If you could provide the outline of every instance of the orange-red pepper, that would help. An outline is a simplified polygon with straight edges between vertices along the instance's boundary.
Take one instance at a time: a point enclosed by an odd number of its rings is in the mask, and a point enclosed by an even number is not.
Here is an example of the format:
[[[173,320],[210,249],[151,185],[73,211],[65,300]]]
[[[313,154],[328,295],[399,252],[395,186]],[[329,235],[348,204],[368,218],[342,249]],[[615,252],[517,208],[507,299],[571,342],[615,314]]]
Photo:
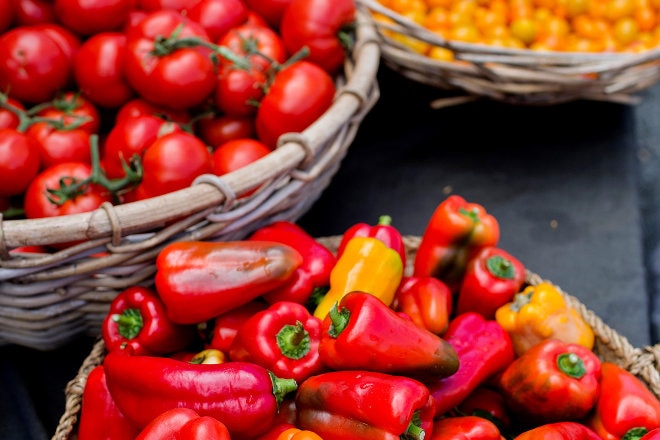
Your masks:
[[[435,334],[441,335],[447,328],[452,311],[452,294],[449,288],[439,279],[431,277],[404,277],[401,282],[391,305],[393,309],[406,315],[417,325],[430,331]]]

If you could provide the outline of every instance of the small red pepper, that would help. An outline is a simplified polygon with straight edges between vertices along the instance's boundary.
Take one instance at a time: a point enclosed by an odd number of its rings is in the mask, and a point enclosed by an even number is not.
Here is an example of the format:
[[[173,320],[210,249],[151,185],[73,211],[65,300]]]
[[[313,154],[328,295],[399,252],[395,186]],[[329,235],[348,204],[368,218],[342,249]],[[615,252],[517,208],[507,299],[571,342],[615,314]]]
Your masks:
[[[566,343],[557,339],[547,339],[533,346],[510,364],[500,376],[499,384],[508,406],[512,412],[525,420],[537,423],[548,423],[581,419],[589,413],[596,403],[600,390],[601,363],[596,354],[582,345]]]
[[[427,389],[421,382],[405,376],[397,376],[376,372],[349,370],[322,373],[309,378],[300,384],[296,397],[296,405],[298,409],[297,424],[298,428],[312,431],[323,438],[341,440],[353,440],[360,438],[375,440],[423,439],[425,434],[431,432],[433,424],[431,398]]]
[[[424,380],[434,398],[435,406],[435,417],[440,417],[457,406],[479,386],[484,384],[486,380],[505,369],[514,359],[513,345],[508,334],[495,320],[487,320],[476,312],[468,312],[454,318],[443,336],[447,342],[453,346],[458,356],[459,364],[458,370],[451,376],[444,378],[429,378]]]
[[[138,427],[125,417],[117,407],[107,388],[104,366],[100,365],[93,368],[89,373],[83,391],[80,414],[80,419],[77,434],[78,440],[133,440],[140,431]]]
[[[285,285],[265,294],[263,298],[271,304],[280,301],[290,301],[305,304],[313,294],[321,295],[328,291],[330,280],[330,274],[336,262],[336,256],[327,248],[317,241],[302,228],[294,223],[286,221],[278,221],[256,230],[249,240],[272,241],[289,245],[300,253],[302,257],[302,263],[294,272],[291,278]]]
[[[433,430],[429,440],[505,440],[497,426],[491,421],[485,418],[477,416],[471,416],[448,417],[442,418],[434,421]]]
[[[345,231],[338,247],[337,255],[341,256],[349,240],[354,237],[371,237],[379,239],[389,247],[394,250],[400,255],[403,267],[405,268],[407,259],[406,250],[402,235],[399,230],[392,226],[392,217],[385,215],[379,217],[377,224],[373,226],[363,222],[355,224]]]
[[[451,195],[438,205],[431,217],[422,238],[415,259],[414,276],[433,276],[445,282],[454,293],[458,292],[468,261],[484,247],[497,245],[500,234],[499,225],[495,217],[487,213],[484,207],[478,204],[468,202],[463,198],[457,195]]]
[[[600,381],[601,391],[593,413],[587,421],[587,425],[591,427],[603,440],[616,440],[623,439],[627,435],[638,433],[640,428],[651,430],[660,428],[660,402],[642,381],[625,369],[611,362],[601,362],[601,377]]]
[[[155,292],[148,288],[140,286],[132,286],[119,293],[112,301],[102,324],[102,335],[105,345],[109,351],[118,350],[124,350],[137,355],[161,355],[181,350],[194,340],[196,332],[193,326],[175,324],[168,318],[165,306]]]
[[[452,294],[449,288],[442,281],[432,277],[403,277],[391,306],[394,310],[406,314],[416,324],[440,336],[447,328],[452,310]]]
[[[322,362],[332,370],[369,370],[387,373],[414,374],[429,374],[435,377],[445,377],[454,373],[458,368],[458,359],[452,346],[439,336],[425,329],[419,327],[412,321],[401,316],[373,295],[362,292],[350,292],[330,312],[323,321],[323,327],[319,352]]]
[[[299,383],[311,375],[319,373],[323,368],[319,355],[319,345],[321,337],[321,320],[312,315],[302,304],[285,301],[281,301],[273,304],[267,309],[257,313],[247,320],[240,328],[229,350],[229,357],[233,361],[253,362],[271,371],[278,377],[295,379]]]
[[[228,362],[220,364],[193,364],[163,357],[141,356],[128,355],[123,352],[110,352],[104,359],[108,388],[121,412],[142,429],[152,420],[167,410],[175,408],[190,408],[202,416],[211,416],[225,424],[233,439],[251,438],[265,432],[273,424],[283,397],[297,388],[294,380],[278,378],[266,369],[253,363],[241,362]]]
[[[511,301],[516,293],[520,292],[525,281],[526,274],[524,265],[517,259],[502,249],[494,246],[490,246],[480,250],[468,263],[464,277],[458,295],[456,309],[457,314],[472,311],[479,313],[488,319],[494,319],[496,310]]]
[[[597,434],[586,426],[578,422],[566,421],[542,425],[522,433],[515,437],[514,440],[601,440]]]
[[[155,277],[156,290],[164,302],[171,320],[183,324],[197,324],[216,317],[234,308],[247,303],[268,292],[285,285],[302,262],[301,254],[291,247],[280,243],[244,240],[229,242],[175,242],[162,249],[156,260],[157,271]]]
[[[244,322],[258,312],[265,310],[269,306],[264,302],[259,300],[255,300],[241,306],[237,307],[218,316],[213,320],[211,334],[209,344],[209,348],[217,349],[227,354],[238,331]]]
[[[224,424],[213,417],[205,416],[201,416],[193,410],[186,408],[174,408],[163,413],[150,422],[140,433],[134,440],[169,440],[173,439],[182,440],[230,440],[230,436],[229,432]]]

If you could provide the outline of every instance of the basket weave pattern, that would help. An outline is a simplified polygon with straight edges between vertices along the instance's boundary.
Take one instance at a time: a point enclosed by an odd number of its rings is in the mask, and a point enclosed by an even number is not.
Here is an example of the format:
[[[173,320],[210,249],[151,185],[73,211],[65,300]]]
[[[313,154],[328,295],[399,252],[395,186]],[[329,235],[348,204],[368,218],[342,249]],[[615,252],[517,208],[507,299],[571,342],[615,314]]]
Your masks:
[[[83,333],[98,334],[100,323],[116,293],[131,285],[152,283],[156,256],[167,243],[180,240],[230,240],[243,238],[262,225],[277,220],[297,220],[315,202],[334,176],[364,117],[379,97],[376,76],[380,59],[380,48],[375,28],[362,14],[358,14],[355,45],[345,63],[343,74],[337,77],[337,92],[332,105],[321,117],[301,133],[288,133],[281,136],[274,151],[258,161],[222,177],[202,175],[191,187],[147,200],[115,206],[107,204],[93,212],[50,218],[23,220],[0,220],[0,343],[13,343],[39,349],[53,349]],[[29,245],[47,245],[64,241],[81,241],[81,243],[53,254],[9,253],[12,248]],[[256,192],[249,197],[236,196],[256,188]]]

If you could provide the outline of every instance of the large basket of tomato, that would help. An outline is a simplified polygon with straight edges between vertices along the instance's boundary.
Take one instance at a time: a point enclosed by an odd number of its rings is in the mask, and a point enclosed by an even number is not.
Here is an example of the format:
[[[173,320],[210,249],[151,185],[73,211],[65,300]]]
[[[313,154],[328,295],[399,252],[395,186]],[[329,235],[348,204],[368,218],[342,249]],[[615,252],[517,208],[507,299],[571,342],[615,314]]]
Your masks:
[[[315,202],[335,174],[362,121],[380,94],[375,80],[381,55],[374,27],[350,1],[338,3],[330,1],[262,2],[234,0],[131,1],[120,0],[105,8],[89,2],[44,2],[42,18],[30,17],[3,1],[0,40],[0,254],[0,343],[13,343],[40,349],[54,348],[81,334],[97,332],[100,319],[117,293],[130,285],[151,283],[156,255],[163,246],[174,241],[240,239],[268,221],[297,219]]]
[[[382,58],[387,65],[407,78],[442,89],[460,92],[459,96],[439,97],[433,104],[438,107],[456,102],[464,102],[484,97],[513,104],[546,105],[579,100],[593,100],[636,104],[641,98],[641,92],[657,82],[660,75],[658,68],[660,26],[658,5],[651,1],[617,0],[495,0],[491,1],[455,0],[359,0],[377,27],[382,46]]]

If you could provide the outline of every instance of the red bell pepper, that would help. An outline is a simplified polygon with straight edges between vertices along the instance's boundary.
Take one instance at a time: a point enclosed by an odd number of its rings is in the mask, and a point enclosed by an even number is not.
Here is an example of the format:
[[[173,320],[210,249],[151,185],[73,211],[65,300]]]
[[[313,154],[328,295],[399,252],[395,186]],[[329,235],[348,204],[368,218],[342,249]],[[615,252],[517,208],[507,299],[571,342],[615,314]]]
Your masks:
[[[478,416],[486,418],[492,421],[501,430],[507,430],[511,425],[511,419],[502,394],[494,389],[486,386],[479,386],[462,401],[458,407],[458,414]]]
[[[176,408],[166,411],[158,416],[145,427],[134,440],[169,440],[173,439],[180,440],[230,440],[230,436],[229,432],[224,424],[213,417],[205,416],[200,416],[193,410],[186,408]]]
[[[373,295],[362,292],[350,292],[336,305],[324,319],[319,352],[322,362],[332,370],[369,370],[387,373],[414,374],[429,374],[435,377],[445,377],[454,373],[458,368],[458,359],[452,346],[439,336],[425,329],[419,327],[412,321],[401,316]]]
[[[290,280],[283,286],[265,294],[263,298],[271,304],[280,301],[290,301],[305,304],[314,293],[321,295],[328,290],[330,282],[330,273],[336,262],[336,257],[330,250],[316,240],[303,229],[294,223],[286,221],[277,221],[258,230],[248,239],[263,241],[272,241],[289,245],[300,253],[303,260],[301,265],[294,272]]]
[[[660,428],[660,402],[643,382],[627,370],[611,362],[601,362],[601,391],[593,413],[587,421],[587,425],[592,429],[604,440],[620,440],[631,431],[639,433],[638,429],[643,428],[649,430]]]
[[[516,436],[513,440],[601,440],[597,434],[586,426],[578,422],[566,421],[542,425],[526,431]]]
[[[433,424],[433,416],[432,399],[427,389],[421,382],[405,376],[397,376],[376,372],[354,370],[329,372],[313,376],[301,383],[296,394],[296,406],[298,410],[297,425],[300,429],[310,430],[326,439],[345,440],[365,439],[376,440],[423,439],[425,434],[431,432]]]
[[[451,195],[438,205],[430,219],[421,240],[415,259],[414,276],[432,276],[438,278],[446,283],[454,293],[458,292],[465,272],[468,261],[472,258],[484,247],[497,245],[500,234],[499,225],[495,217],[487,213],[484,207],[478,204],[468,202],[463,198],[457,195]]]
[[[209,348],[217,349],[227,354],[238,331],[244,322],[258,312],[267,309],[268,304],[259,300],[255,300],[238,307],[237,307],[218,316],[212,322],[211,334],[209,344]]]
[[[632,437],[628,440],[660,440],[660,428],[657,428],[652,430],[648,430],[644,429],[645,433],[643,433],[641,437]]]
[[[403,277],[391,306],[394,310],[406,314],[416,324],[440,336],[447,328],[452,311],[452,293],[444,283],[436,278],[430,277]]]
[[[77,436],[78,440],[133,440],[140,431],[138,427],[124,416],[118,408],[108,390],[103,365],[95,366],[89,373],[83,391]]]
[[[486,380],[505,369],[514,359],[513,345],[507,332],[494,320],[487,320],[477,313],[473,312],[468,312],[454,318],[443,336],[447,342],[453,346],[457,354],[459,362],[458,370],[451,376],[444,378],[428,378],[424,380],[434,398],[435,417],[440,417],[458,405],[478,387],[484,384]]]
[[[302,262],[301,254],[291,247],[280,243],[244,240],[229,242],[175,242],[162,249],[156,260],[157,271],[155,277],[156,290],[165,304],[170,319],[175,322],[185,324],[200,323],[218,316],[234,308],[247,303],[268,292],[285,285]]]
[[[319,373],[324,368],[319,356],[319,345],[321,337],[321,320],[313,316],[302,304],[285,301],[281,301],[271,305],[268,309],[257,313],[247,320],[240,328],[229,350],[229,356],[232,361],[253,362],[271,371],[278,377],[295,379],[299,383],[311,375]]]
[[[491,421],[485,418],[477,416],[471,416],[448,417],[442,418],[434,421],[433,430],[429,440],[505,440],[497,426]]]
[[[468,262],[465,274],[458,295],[456,309],[457,314],[472,311],[479,313],[488,319],[494,319],[496,310],[511,301],[516,293],[521,292],[526,276],[525,267],[520,261],[502,249],[494,246],[490,246],[482,249]]]
[[[183,349],[193,341],[196,333],[194,326],[175,324],[168,318],[166,308],[155,292],[148,288],[140,286],[132,286],[119,293],[112,301],[102,324],[102,336],[106,347],[109,351],[118,350],[124,350],[137,355],[162,355]]]
[[[296,389],[295,380],[278,378],[266,369],[253,363],[239,362],[228,362],[220,364],[193,364],[163,357],[139,356],[128,355],[123,352],[110,352],[104,359],[108,388],[118,407],[126,417],[141,428],[162,413],[173,408],[188,408],[194,410],[201,416],[211,416],[225,424],[233,439],[251,438],[264,432],[274,423],[282,397]]]
[[[337,255],[341,256],[350,239],[354,237],[371,237],[379,239],[389,247],[394,250],[400,255],[403,267],[405,268],[407,259],[406,249],[402,235],[399,230],[392,226],[392,217],[385,215],[379,217],[377,224],[373,226],[367,223],[361,222],[355,224],[345,231],[343,235],[337,250]]]
[[[547,339],[533,346],[510,364],[500,376],[499,384],[508,406],[512,412],[527,421],[532,421],[539,424],[582,419],[589,413],[596,403],[600,390],[601,363],[595,353],[582,345],[567,343],[557,339]]]

